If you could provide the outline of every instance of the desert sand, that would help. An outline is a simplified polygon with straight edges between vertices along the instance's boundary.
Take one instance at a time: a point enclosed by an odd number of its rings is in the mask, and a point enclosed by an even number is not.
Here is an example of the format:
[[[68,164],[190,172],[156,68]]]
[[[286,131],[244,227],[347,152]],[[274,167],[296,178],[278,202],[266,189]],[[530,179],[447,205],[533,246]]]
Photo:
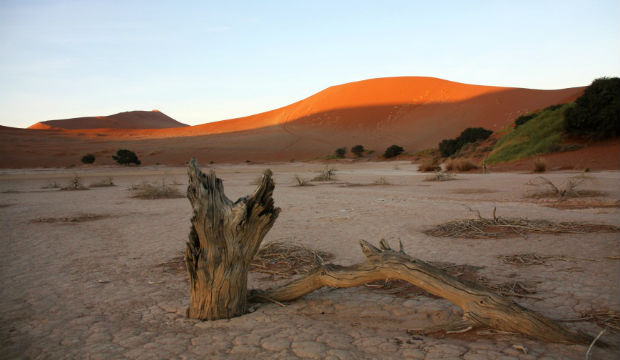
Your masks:
[[[498,131],[513,123],[518,116],[556,104],[570,102],[582,94],[584,87],[555,90],[540,90],[472,85],[425,77],[396,77],[365,80],[331,87],[314,95],[284,107],[256,115],[193,126],[164,129],[61,129],[43,130],[0,127],[0,168],[62,167],[79,165],[82,156],[90,152],[97,157],[96,165],[113,165],[111,156],[119,149],[128,149],[136,152],[144,165],[158,164],[178,166],[184,164],[190,154],[203,163],[222,162],[312,160],[332,154],[336,148],[353,146],[359,144],[379,155],[391,144],[403,146],[408,153],[436,147],[441,140],[456,137],[467,127],[481,127]],[[135,125],[153,127],[146,124]]]
[[[544,343],[512,334],[479,331],[460,335],[434,336],[409,335],[406,330],[440,324],[459,317],[459,309],[447,301],[423,295],[399,295],[375,288],[322,289],[282,307],[276,304],[257,304],[251,313],[233,319],[205,322],[185,318],[189,298],[185,273],[172,266],[184,250],[192,210],[187,199],[142,200],[131,198],[127,187],[145,180],[172,183],[184,192],[186,182],[185,167],[151,166],[136,168],[110,167],[97,168],[0,170],[1,272],[0,320],[1,358],[238,359],[377,359],[583,359],[588,346]],[[395,245],[401,240],[407,253],[424,260],[479,266],[478,274],[495,284],[513,281],[527,283],[535,292],[514,301],[554,319],[577,320],[585,313],[600,310],[620,311],[619,233],[532,234],[496,239],[436,238],[422,232],[446,221],[476,217],[475,210],[488,218],[496,207],[498,216],[619,225],[620,171],[593,171],[583,189],[603,192],[574,200],[585,206],[549,207],[557,201],[526,198],[532,187],[525,184],[539,175],[527,173],[458,174],[455,181],[427,182],[413,163],[399,162],[335,163],[337,180],[306,187],[295,186],[294,175],[311,179],[324,165],[319,163],[214,164],[229,198],[234,199],[254,191],[253,183],[266,167],[273,169],[276,186],[273,199],[283,211],[263,243],[287,242],[333,253],[332,262],[347,265],[364,259],[357,242],[363,239],[375,244],[382,238]],[[51,182],[66,183],[76,174],[87,184],[111,176],[117,186],[78,191],[42,189]],[[530,253],[548,257],[543,264],[519,266],[502,262],[498,256]],[[608,330],[602,339],[614,346],[610,349],[594,348],[592,359],[618,359],[618,333]],[[249,287],[266,288],[287,280],[251,272]],[[603,328],[591,321],[568,321],[565,326],[595,335]],[[543,175],[557,183],[580,174],[575,171],[560,171]],[[383,177],[390,185],[368,185]]]
[[[181,127],[189,126],[175,120],[163,113],[157,110],[151,111],[129,111],[107,116],[96,116],[54,120],[39,122],[27,128],[30,129],[47,130],[92,129],[159,129]]]

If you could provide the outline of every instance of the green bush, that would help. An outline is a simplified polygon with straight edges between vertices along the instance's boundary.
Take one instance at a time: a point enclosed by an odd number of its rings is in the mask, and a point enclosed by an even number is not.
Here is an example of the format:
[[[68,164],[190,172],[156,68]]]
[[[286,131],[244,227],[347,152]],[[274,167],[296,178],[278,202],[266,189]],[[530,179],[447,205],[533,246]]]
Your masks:
[[[95,160],[95,156],[94,155],[89,153],[89,154],[84,155],[81,159],[81,162],[85,164],[90,164],[94,163]]]
[[[463,131],[456,139],[445,139],[441,141],[439,145],[439,149],[443,157],[448,157],[454,154],[464,146],[465,144],[487,139],[493,132],[483,128],[480,127],[476,128],[468,128]]]
[[[386,149],[383,155],[386,158],[390,158],[395,157],[401,154],[404,150],[401,146],[396,145],[392,145]]]
[[[335,150],[334,155],[337,158],[344,158],[346,153],[346,147],[342,147]]]
[[[530,113],[532,114],[523,115],[518,117],[515,121],[515,128],[516,128],[524,124],[535,117],[538,114],[536,113]]]
[[[575,101],[576,106],[567,110],[565,114],[565,130],[572,135],[584,136],[599,139],[620,136],[620,78],[615,77],[613,78],[601,78],[594,80],[590,86],[586,88],[582,96]]]
[[[356,145],[351,148],[351,152],[358,157],[362,156],[365,150],[363,146],[364,145]]]
[[[141,163],[136,154],[132,151],[124,149],[120,149],[122,150],[118,150],[116,156],[112,156],[115,161],[119,164],[124,165],[128,165],[132,163],[137,164],[135,165],[140,165]]]

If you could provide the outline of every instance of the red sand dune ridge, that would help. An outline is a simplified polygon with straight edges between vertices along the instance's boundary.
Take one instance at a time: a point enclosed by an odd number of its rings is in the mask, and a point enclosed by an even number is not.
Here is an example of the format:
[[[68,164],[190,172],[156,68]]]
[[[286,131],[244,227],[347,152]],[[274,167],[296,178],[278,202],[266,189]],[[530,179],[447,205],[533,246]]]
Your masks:
[[[574,88],[558,90],[537,90],[464,84],[430,77],[392,77],[366,80],[333,86],[307,98],[284,107],[250,116],[186,127],[170,127],[159,129],[154,126],[145,127],[133,126],[129,129],[112,126],[97,129],[93,127],[64,126],[65,130],[73,130],[83,135],[104,133],[109,136],[122,138],[126,136],[152,138],[205,135],[244,131],[274,126],[286,126],[290,123],[301,122],[318,126],[326,125],[336,126],[343,129],[349,127],[375,129],[407,124],[415,127],[424,124],[416,124],[420,118],[433,119],[433,124],[445,117],[469,118],[473,115],[477,117],[478,126],[483,126],[496,130],[504,126],[520,114],[553,104],[572,101],[582,93],[583,88]],[[462,113],[472,109],[476,110],[467,115]],[[44,124],[56,125],[55,121],[48,121]],[[42,128],[38,123],[31,128]],[[501,117],[497,115],[498,110],[502,112]]]
[[[177,121],[156,109],[151,111],[133,111],[123,112],[108,116],[103,116],[83,117],[68,119],[43,121],[30,126],[29,129],[49,130],[56,129],[74,130],[93,129],[158,129],[180,127],[188,126]]]

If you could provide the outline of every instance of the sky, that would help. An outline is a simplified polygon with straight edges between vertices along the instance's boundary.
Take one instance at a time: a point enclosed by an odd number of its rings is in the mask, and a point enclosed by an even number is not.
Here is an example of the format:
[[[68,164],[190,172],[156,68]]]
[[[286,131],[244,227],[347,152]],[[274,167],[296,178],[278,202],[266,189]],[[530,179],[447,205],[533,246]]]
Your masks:
[[[589,85],[598,76],[620,76],[620,1],[527,1],[389,1],[268,1],[60,1],[0,0],[0,126],[27,127],[39,121],[85,116],[109,115],[124,111],[157,109],[179,121],[192,125],[249,115],[288,105],[333,85],[372,78],[395,76],[429,76],[471,84],[550,89]]]

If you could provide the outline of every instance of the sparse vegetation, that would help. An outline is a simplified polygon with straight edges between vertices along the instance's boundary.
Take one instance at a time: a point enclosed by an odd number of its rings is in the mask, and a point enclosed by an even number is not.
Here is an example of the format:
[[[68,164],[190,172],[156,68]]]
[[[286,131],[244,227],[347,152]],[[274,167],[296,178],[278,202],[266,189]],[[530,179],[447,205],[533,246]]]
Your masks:
[[[441,171],[441,167],[438,163],[438,159],[436,158],[432,158],[434,159],[427,159],[423,161],[422,162],[418,167],[418,171],[425,172],[434,172]]]
[[[478,167],[469,160],[465,159],[448,159],[444,164],[446,172],[447,171],[459,171],[464,172],[476,169],[478,169]]]
[[[545,172],[547,167],[545,159],[541,157],[538,157],[534,162],[534,172],[541,173],[541,172]]]
[[[515,128],[516,128],[524,124],[535,117],[538,114],[536,113],[530,113],[530,114],[519,116],[515,121]]]
[[[543,110],[532,119],[517,128],[509,130],[507,134],[499,140],[494,149],[489,155],[487,162],[490,164],[509,161],[559,151],[562,149],[564,120],[564,112],[573,105],[566,104],[554,109],[550,108]]]
[[[66,186],[60,188],[61,191],[69,191],[84,190],[88,190],[88,187],[87,187],[83,185],[80,177],[76,175],[75,175]]]
[[[383,155],[384,158],[390,158],[395,157],[403,153],[404,149],[401,146],[397,145],[392,145],[386,149]]]
[[[595,224],[571,222],[563,222],[557,223],[545,220],[531,220],[524,218],[508,218],[496,217],[494,208],[493,214],[493,218],[484,218],[478,213],[478,218],[453,221],[438,225],[424,232],[425,234],[436,237],[445,237],[468,238],[482,239],[487,238],[499,238],[519,236],[524,236],[530,233],[542,233],[549,234],[572,233],[614,232],[620,232],[620,228],[616,226],[599,224]]]
[[[373,184],[376,185],[391,185],[389,181],[383,177],[380,177],[380,178],[374,181]]]
[[[493,132],[489,130],[479,127],[475,128],[468,128],[463,131],[457,138],[453,139],[445,139],[440,142],[439,147],[440,152],[443,157],[448,157],[453,155],[457,153],[465,144],[472,143],[483,140],[487,139]]]
[[[601,192],[589,190],[579,190],[578,188],[585,183],[593,180],[593,178],[582,173],[581,175],[570,177],[562,185],[557,185],[546,177],[539,176],[529,181],[526,185],[534,186],[538,188],[536,191],[528,193],[525,197],[536,198],[552,198],[563,199],[579,197],[596,196],[604,195]]]
[[[591,85],[586,88],[582,96],[575,101],[575,106],[568,109],[565,114],[566,118],[565,129],[571,135],[583,136],[598,139],[620,136],[620,78],[615,77],[613,78],[600,78],[593,81]]]
[[[95,160],[95,156],[94,155],[89,153],[89,154],[84,155],[81,159],[81,162],[85,164],[90,164],[94,163]]]
[[[441,172],[437,171],[434,175],[431,175],[425,178],[424,181],[445,181],[456,180],[456,176],[455,175],[451,173]]]
[[[346,147],[343,147],[336,149],[334,153],[334,157],[337,158],[344,158],[346,154]]]
[[[114,184],[113,179],[112,177],[107,177],[105,178],[100,180],[92,183],[88,186],[91,187],[107,187],[116,186],[116,184]]]
[[[357,157],[361,157],[365,151],[363,145],[356,145],[351,148],[351,152]]]
[[[161,184],[152,184],[147,182],[143,182],[139,184],[130,186],[129,190],[133,193],[132,197],[140,199],[162,199],[181,198],[185,196],[175,187],[171,186],[166,183],[165,179],[162,179]]]
[[[300,176],[296,175],[294,175],[294,178],[297,183],[297,186],[313,186],[315,185],[311,184],[309,180],[301,178]]]
[[[311,180],[313,181],[330,181],[335,179],[335,177],[336,169],[327,166],[326,165],[324,169],[320,171],[319,175],[318,175]]]
[[[124,149],[120,149],[122,150],[118,150],[116,155],[111,157],[119,164],[122,165],[128,165],[133,163],[136,165],[140,165],[141,163],[136,154],[132,151]]]

